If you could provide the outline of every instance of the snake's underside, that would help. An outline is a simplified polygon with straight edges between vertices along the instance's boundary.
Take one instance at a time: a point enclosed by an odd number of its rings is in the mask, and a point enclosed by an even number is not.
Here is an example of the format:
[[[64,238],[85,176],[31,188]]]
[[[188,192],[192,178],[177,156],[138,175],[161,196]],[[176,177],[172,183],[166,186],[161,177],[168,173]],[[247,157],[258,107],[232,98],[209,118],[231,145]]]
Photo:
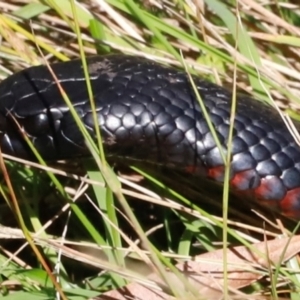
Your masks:
[[[120,55],[91,57],[87,60],[96,108],[106,154],[111,156],[139,160],[174,168],[190,171],[194,171],[222,183],[224,176],[224,163],[190,82],[186,73],[142,58]],[[233,189],[277,208],[284,214],[297,218],[300,218],[300,149],[278,114],[274,109],[248,97],[237,97],[237,110],[234,126],[230,183]],[[52,75],[46,65],[26,69],[9,77],[0,84],[0,116],[1,148],[4,153],[27,159],[35,159],[16,122],[20,125],[44,159],[49,160],[68,159],[76,156],[87,155],[88,151],[83,137]],[[51,67],[63,89],[66,93],[91,136],[95,137],[94,123],[84,75],[80,59],[68,62],[53,64]],[[222,146],[226,150],[230,123],[231,93],[225,89],[207,81],[194,77],[194,81],[209,114]]]

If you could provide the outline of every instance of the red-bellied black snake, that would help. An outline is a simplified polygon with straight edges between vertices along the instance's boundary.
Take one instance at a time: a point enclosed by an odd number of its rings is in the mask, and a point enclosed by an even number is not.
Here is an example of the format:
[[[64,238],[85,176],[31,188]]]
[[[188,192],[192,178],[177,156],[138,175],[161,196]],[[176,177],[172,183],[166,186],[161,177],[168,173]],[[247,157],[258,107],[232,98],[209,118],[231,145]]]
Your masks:
[[[91,57],[87,59],[94,99],[106,154],[112,156],[126,157],[185,170],[196,170],[208,177],[220,182],[224,180],[224,163],[214,139],[201,110],[187,73],[154,62],[146,59],[117,54],[117,55]],[[232,188],[278,208],[282,213],[296,218],[300,218],[300,149],[278,114],[276,110],[246,96],[239,96],[237,100],[236,115],[234,125],[230,182]],[[33,155],[15,123],[15,120],[24,129],[36,148],[45,160],[67,159],[88,153],[83,136],[62,96],[55,80],[46,66],[30,67],[15,74],[2,81],[0,85],[0,117],[1,147],[3,152],[19,157],[33,159]],[[53,71],[90,134],[95,137],[94,123],[81,61],[75,60],[51,65]],[[194,77],[194,82],[209,114],[222,147],[226,150],[230,121],[232,95],[226,89],[202,79]]]

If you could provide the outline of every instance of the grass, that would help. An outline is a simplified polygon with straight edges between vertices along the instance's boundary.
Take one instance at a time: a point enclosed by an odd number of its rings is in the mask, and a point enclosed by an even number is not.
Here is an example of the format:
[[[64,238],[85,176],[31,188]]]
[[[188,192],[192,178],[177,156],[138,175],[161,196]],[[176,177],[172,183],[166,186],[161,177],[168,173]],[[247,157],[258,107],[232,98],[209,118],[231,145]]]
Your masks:
[[[176,275],[176,271],[172,266],[175,259],[189,259],[192,255],[209,252],[222,247],[241,244],[251,247],[251,243],[294,231],[295,224],[282,219],[283,224],[268,213],[268,221],[249,210],[230,205],[228,214],[222,214],[222,190],[218,193],[206,183],[199,187],[199,179],[139,164],[132,166],[117,165],[118,179],[107,164],[99,144],[89,143],[93,159],[60,163],[50,167],[40,164],[18,162],[15,158],[6,161],[7,174],[2,182],[1,226],[0,278],[2,295],[9,299],[94,299],[107,290],[114,289],[130,281],[147,282],[142,275],[134,275],[126,265],[127,257],[134,261],[145,261],[157,271],[179,300],[192,297],[168,283],[164,265],[168,265]],[[182,58],[190,71],[233,90],[238,89],[280,108],[295,118],[299,97],[299,77],[300,8],[291,1],[276,2],[268,5],[261,1],[225,1],[209,0],[197,5],[187,1],[154,1],[112,0],[84,4],[59,0],[38,2],[1,2],[0,31],[3,38],[0,45],[1,79],[23,68],[47,62],[62,61],[86,55],[120,52],[149,57],[157,61],[184,68]],[[275,277],[266,269],[264,278],[241,290],[247,297],[261,295],[277,298],[298,299],[299,280],[297,259],[288,263],[289,269],[277,268]],[[225,284],[224,295],[228,298],[228,288]],[[196,291],[192,291],[195,299],[201,296]],[[224,203],[227,204],[227,191],[224,195]],[[99,247],[107,256],[102,257]]]

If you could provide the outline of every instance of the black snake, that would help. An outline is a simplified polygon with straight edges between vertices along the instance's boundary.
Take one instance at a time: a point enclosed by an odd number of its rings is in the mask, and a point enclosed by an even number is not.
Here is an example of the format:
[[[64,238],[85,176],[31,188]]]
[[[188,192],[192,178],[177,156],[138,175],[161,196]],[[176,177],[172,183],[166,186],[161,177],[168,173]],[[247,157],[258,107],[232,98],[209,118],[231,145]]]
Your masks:
[[[130,158],[201,173],[221,183],[224,177],[224,163],[201,110],[190,81],[186,73],[154,62],[147,59],[117,54],[117,55],[91,57],[87,59],[98,119],[107,155]],[[237,111],[234,126],[230,183],[233,189],[250,195],[257,199],[276,207],[283,213],[296,218],[300,218],[300,150],[283,122],[274,109],[248,97],[242,96],[237,98]],[[67,159],[88,153],[83,136],[72,116],[53,77],[46,66],[30,67],[15,74],[2,81],[0,85],[0,127],[2,152],[16,156],[29,159],[35,159],[18,128],[16,121],[24,130],[44,159],[49,160]],[[67,62],[52,64],[52,69],[88,131],[95,138],[94,124],[81,61],[74,60]],[[224,88],[194,76],[194,82],[207,109],[222,146],[226,149],[230,120],[231,93]]]

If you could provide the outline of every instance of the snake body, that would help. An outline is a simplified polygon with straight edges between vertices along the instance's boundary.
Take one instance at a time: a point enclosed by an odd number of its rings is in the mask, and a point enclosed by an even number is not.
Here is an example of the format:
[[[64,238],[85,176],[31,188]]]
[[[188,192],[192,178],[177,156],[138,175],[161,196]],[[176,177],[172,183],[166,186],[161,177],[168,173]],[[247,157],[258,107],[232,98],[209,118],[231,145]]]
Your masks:
[[[146,59],[118,54],[116,55],[89,57],[87,61],[99,125],[107,155],[139,160],[190,171],[196,171],[218,182],[224,182],[224,162],[200,106],[189,79],[185,72]],[[300,218],[300,149],[278,114],[274,109],[248,97],[239,96],[237,102],[232,148],[232,158],[230,176],[230,184],[233,189],[278,208],[284,215]],[[67,159],[88,153],[83,137],[52,75],[46,65],[28,68],[10,76],[0,84],[0,127],[2,152],[26,159],[35,159],[24,138],[24,131],[45,160]],[[95,138],[94,122],[81,61],[73,60],[68,62],[52,64],[51,68],[91,136]],[[232,94],[224,88],[194,76],[193,80],[209,114],[220,142],[225,152],[229,133]]]

